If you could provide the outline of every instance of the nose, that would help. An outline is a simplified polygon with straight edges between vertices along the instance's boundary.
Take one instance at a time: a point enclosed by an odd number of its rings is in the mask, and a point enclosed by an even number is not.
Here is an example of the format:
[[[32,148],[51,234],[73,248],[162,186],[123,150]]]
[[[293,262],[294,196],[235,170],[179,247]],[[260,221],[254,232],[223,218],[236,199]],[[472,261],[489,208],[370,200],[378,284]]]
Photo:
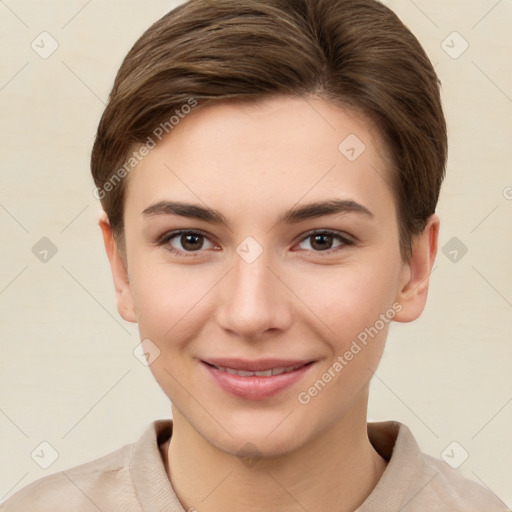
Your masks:
[[[279,278],[276,271],[271,268],[271,263],[264,253],[250,264],[236,254],[233,256],[234,267],[222,282],[218,291],[216,311],[217,322],[224,330],[243,338],[252,340],[260,339],[268,334],[286,330],[290,326],[292,317],[290,306],[290,292]]]

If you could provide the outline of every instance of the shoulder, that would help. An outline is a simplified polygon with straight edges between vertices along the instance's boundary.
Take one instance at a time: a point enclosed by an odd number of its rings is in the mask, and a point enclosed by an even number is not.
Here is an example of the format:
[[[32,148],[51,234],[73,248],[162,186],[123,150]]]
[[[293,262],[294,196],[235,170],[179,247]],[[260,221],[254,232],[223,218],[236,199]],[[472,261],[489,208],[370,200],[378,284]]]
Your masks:
[[[479,483],[463,476],[458,470],[454,469],[444,461],[431,456],[422,451],[408,427],[402,423],[394,421],[368,423],[369,436],[374,448],[389,462],[378,484],[358,512],[370,512],[384,510],[399,510],[403,512],[468,512],[510,512],[503,502],[487,488]]]
[[[396,423],[399,428],[397,443],[399,448],[401,463],[413,469],[410,489],[402,512],[414,512],[427,509],[433,512],[495,512],[509,512],[509,510],[501,500],[491,491],[479,483],[462,475],[459,470],[453,468],[446,462],[423,452],[420,448],[409,429],[405,425]]]
[[[138,512],[139,508],[135,508],[125,505],[136,502],[129,472],[129,462],[134,443],[130,443],[104,456],[77,466],[40,478],[18,491],[0,506],[0,512],[25,512],[29,510],[35,512],[54,512],[76,510],[83,512],[114,509]]]
[[[424,469],[424,473],[429,482],[425,489],[430,496],[441,503],[445,504],[446,510],[466,512],[479,512],[483,510],[490,512],[509,512],[509,510],[501,500],[491,491],[479,483],[465,477],[457,470],[452,468],[445,462],[422,452],[422,462]]]

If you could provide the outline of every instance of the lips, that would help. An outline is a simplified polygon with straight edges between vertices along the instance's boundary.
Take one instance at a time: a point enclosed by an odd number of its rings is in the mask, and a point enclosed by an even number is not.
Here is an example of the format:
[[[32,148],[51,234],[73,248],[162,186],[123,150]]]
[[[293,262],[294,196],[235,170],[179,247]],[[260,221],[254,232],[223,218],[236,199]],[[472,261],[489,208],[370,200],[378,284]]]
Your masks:
[[[201,366],[206,370],[209,377],[225,392],[247,400],[265,400],[281,392],[297,383],[313,370],[310,369],[315,365],[316,360],[296,360],[270,359],[254,361],[235,359],[209,359],[201,361]]]

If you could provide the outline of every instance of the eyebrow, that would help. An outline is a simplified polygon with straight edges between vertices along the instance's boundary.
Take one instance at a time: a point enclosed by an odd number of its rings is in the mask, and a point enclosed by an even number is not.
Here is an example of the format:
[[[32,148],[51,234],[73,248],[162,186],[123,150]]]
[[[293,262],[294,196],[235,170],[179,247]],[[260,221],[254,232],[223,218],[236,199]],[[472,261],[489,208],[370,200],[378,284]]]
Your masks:
[[[297,223],[306,220],[334,214],[345,214],[354,213],[362,215],[372,219],[374,215],[368,208],[352,200],[330,199],[332,200],[320,201],[311,203],[295,207],[287,211],[278,219],[278,223],[291,224]],[[142,215],[148,217],[159,215],[176,215],[184,217],[197,219],[216,224],[222,224],[228,227],[228,222],[225,216],[217,210],[195,204],[172,201],[161,201],[150,206],[143,211]]]

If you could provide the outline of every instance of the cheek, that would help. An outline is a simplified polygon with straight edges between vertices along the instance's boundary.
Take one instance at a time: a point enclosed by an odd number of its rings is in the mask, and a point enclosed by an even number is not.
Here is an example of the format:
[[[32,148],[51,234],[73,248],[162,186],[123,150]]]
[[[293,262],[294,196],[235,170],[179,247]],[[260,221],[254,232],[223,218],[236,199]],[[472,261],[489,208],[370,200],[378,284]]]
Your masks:
[[[325,343],[329,346],[330,355],[318,370],[317,374],[297,398],[300,404],[312,404],[320,410],[328,409],[334,411],[333,421],[344,413],[369,382],[381,359],[389,327],[396,313],[393,307],[393,296],[394,276],[392,272],[385,274],[384,270],[372,270],[366,266],[357,271],[355,266],[350,268],[340,268],[328,279],[321,281],[325,284],[320,288],[312,285],[315,280],[310,277],[302,289],[303,296],[308,297],[308,303],[319,319],[318,323],[328,326],[329,330],[323,329]],[[336,407],[332,408],[334,402]]]
[[[174,266],[167,263],[140,264],[130,277],[132,294],[140,332],[142,338],[150,338],[158,345],[171,341],[173,346],[187,341],[201,325],[202,320],[209,314],[207,293],[214,287],[216,280],[212,272],[200,272],[197,267]]]
[[[172,402],[181,403],[188,398],[188,391],[198,393],[188,381],[188,376],[193,370],[193,360],[182,356],[185,350],[193,351],[195,340],[200,339],[200,332],[211,313],[206,294],[213,284],[209,286],[210,276],[208,280],[202,279],[190,269],[177,269],[168,264],[150,264],[140,267],[140,272],[134,274],[131,284],[141,340],[151,339],[151,346],[157,355],[149,367],[154,377],[166,394],[172,394]]]
[[[391,308],[395,297],[396,279],[396,272],[386,268],[381,264],[361,264],[356,265],[325,268],[321,273],[311,273],[301,276],[300,283],[297,281],[298,294],[317,316],[318,322],[329,328],[332,335],[340,346],[340,350],[367,328],[374,325],[381,315]]]

